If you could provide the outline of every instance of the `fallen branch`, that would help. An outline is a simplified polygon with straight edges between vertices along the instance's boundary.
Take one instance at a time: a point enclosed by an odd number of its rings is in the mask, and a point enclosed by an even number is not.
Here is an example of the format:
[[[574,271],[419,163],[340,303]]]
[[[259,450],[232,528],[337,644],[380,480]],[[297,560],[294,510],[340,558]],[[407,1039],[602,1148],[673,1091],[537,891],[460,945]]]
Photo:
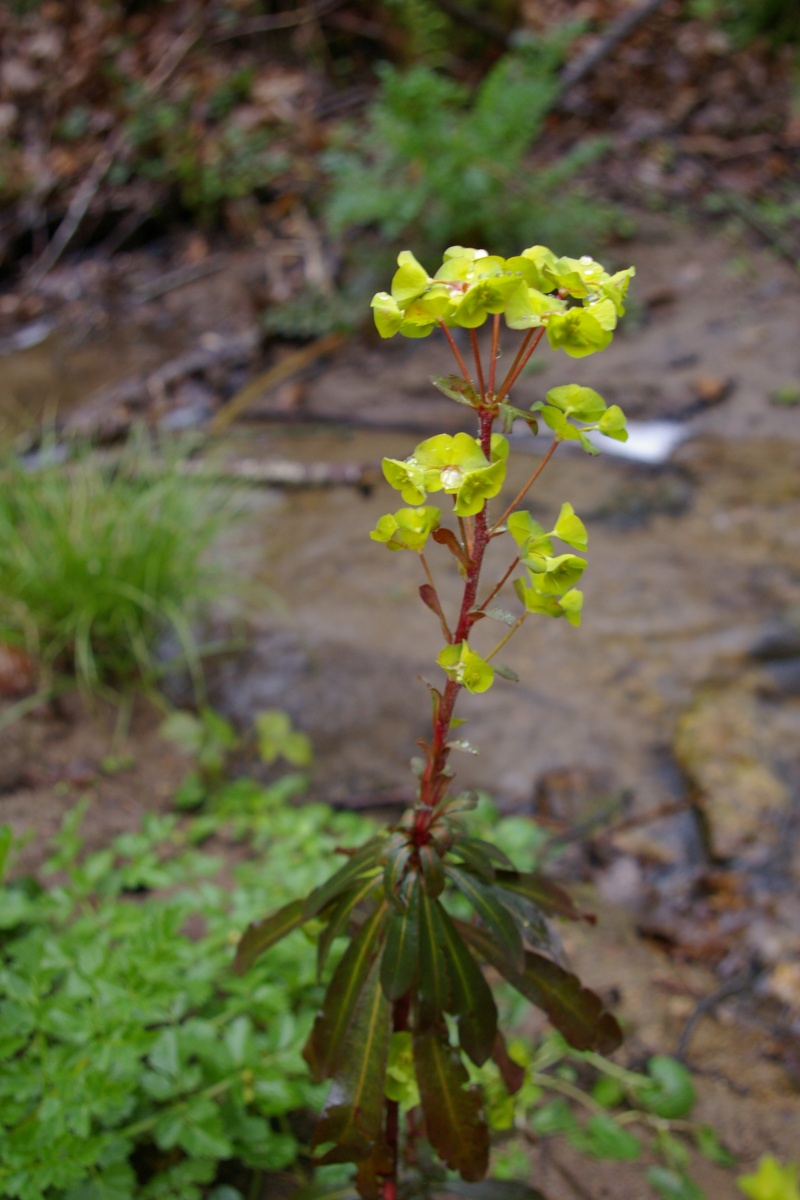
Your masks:
[[[95,159],[92,166],[78,187],[57,230],[40,257],[30,270],[26,282],[29,287],[35,289],[58,261],[80,226],[107,172],[127,141],[128,132],[125,125],[120,125],[110,137]],[[160,63],[144,82],[142,90],[142,98],[148,100],[153,98],[169,79],[185,56],[196,44],[200,37],[200,30],[194,25],[174,42]]]
[[[153,397],[162,396],[168,387],[193,374],[200,374],[216,366],[232,367],[250,361],[258,349],[260,338],[257,330],[251,330],[241,335],[225,339],[215,334],[209,342],[169,361],[149,374],[126,379],[98,393],[74,413],[68,416],[60,427],[62,434],[71,437],[100,437],[106,440],[120,435],[130,422],[130,414],[120,410],[141,408]]]
[[[165,273],[151,283],[134,288],[133,298],[136,303],[146,303],[199,280],[220,272],[227,268],[228,262],[225,256],[219,255],[201,262],[185,264]]]
[[[215,43],[251,36],[280,29],[297,27],[311,22],[343,5],[344,0],[317,0],[315,2],[294,10],[261,17],[252,18],[215,34],[211,40]]]
[[[324,462],[304,463],[288,460],[273,460],[239,459],[232,462],[218,464],[204,460],[190,460],[177,464],[176,469],[180,473],[205,482],[234,482],[267,487],[298,488],[312,488],[339,486],[351,486],[370,492],[380,477],[380,473],[376,468],[354,463],[328,463]]]
[[[645,2],[620,14],[608,27],[602,35],[563,69],[559,78],[559,101],[565,93],[594,70],[620,42],[630,35],[638,26],[664,6],[667,0],[645,0]]]
[[[215,416],[210,427],[210,434],[215,435],[223,433],[248,407],[267,392],[303,369],[319,358],[336,350],[345,340],[342,334],[334,333],[319,339],[307,346],[291,354],[258,376],[238,392]]]

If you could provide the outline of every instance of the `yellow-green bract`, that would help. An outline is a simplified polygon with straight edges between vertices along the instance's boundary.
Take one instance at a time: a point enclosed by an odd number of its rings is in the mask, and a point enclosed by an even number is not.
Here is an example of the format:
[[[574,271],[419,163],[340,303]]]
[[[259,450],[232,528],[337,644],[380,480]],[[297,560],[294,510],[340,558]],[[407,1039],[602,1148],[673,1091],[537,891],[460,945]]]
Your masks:
[[[485,456],[478,440],[465,433],[453,435],[440,434],[421,442],[407,460],[384,459],[382,464],[385,477],[391,486],[400,492],[407,504],[421,504],[429,492],[444,491],[455,496],[454,513],[460,517],[473,516],[482,510],[485,501],[497,495],[502,487],[505,478],[508,443],[502,435],[494,434],[491,440],[491,463]]]
[[[398,332],[407,337],[425,337],[441,324],[472,329],[484,324],[489,315],[504,314],[508,326],[517,331],[545,326],[550,344],[573,357],[582,357],[605,348],[612,339],[618,317],[623,316],[626,291],[635,271],[633,267],[611,274],[587,255],[578,259],[557,256],[545,246],[533,246],[508,259],[489,254],[484,250],[454,246],[445,251],[441,267],[431,277],[410,251],[401,252],[389,293],[379,291],[371,302],[379,335],[387,339]]]

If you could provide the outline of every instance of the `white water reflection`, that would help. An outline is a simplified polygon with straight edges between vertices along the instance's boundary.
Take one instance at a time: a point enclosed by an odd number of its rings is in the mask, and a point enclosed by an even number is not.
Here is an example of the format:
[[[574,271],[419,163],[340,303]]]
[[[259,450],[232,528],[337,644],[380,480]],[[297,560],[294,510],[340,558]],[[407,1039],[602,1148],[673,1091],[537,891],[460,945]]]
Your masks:
[[[667,462],[676,448],[691,435],[686,425],[675,421],[665,420],[642,421],[630,420],[627,422],[628,440],[623,443],[594,432],[588,434],[589,439],[605,454],[651,465],[657,465]],[[528,437],[528,432],[523,421],[515,422],[514,435]],[[552,438],[552,432],[542,423],[539,427],[539,438]],[[577,447],[578,443],[566,442],[566,447]]]

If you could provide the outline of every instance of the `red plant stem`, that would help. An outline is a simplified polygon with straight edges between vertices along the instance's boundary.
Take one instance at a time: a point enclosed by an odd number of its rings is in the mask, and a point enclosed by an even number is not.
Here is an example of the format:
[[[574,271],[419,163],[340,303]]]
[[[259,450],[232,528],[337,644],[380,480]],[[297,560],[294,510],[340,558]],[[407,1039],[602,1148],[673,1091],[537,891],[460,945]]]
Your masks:
[[[418,846],[426,843],[435,805],[443,798],[449,781],[446,771],[449,754],[448,740],[455,702],[462,685],[449,677],[441,696],[425,767],[420,783],[420,798],[414,828],[414,840]],[[463,597],[458,622],[453,637],[453,643],[457,644],[467,639],[474,620],[473,613],[484,555],[489,539],[487,512],[485,507],[474,517],[470,565],[466,573]],[[480,436],[482,445],[489,447],[494,418],[491,411],[480,411]]]
[[[545,329],[543,325],[537,332],[531,344],[526,347],[527,336],[523,344],[524,353],[519,353],[496,398],[498,402],[505,398],[515,383],[544,335]]]
[[[461,354],[449,330],[443,321],[439,320],[439,324],[448,342],[462,373],[463,378],[474,388],[474,384]]]
[[[529,345],[534,332],[531,328],[526,334],[512,363],[499,392],[495,398],[497,400],[502,399],[508,391],[510,386],[510,382]]]
[[[500,320],[500,314],[494,314],[493,321],[491,351],[491,357],[489,369],[488,396],[490,401],[494,394],[497,362],[499,348]]]
[[[559,444],[555,439],[549,449],[537,468],[517,495],[501,516],[494,524],[489,532],[489,537],[491,537],[500,525],[504,522],[506,518],[515,508],[525,495],[544,469],[550,460]]]
[[[481,401],[485,403],[487,396],[482,367],[477,336],[474,329],[470,329],[470,338],[479,386],[479,390]]]

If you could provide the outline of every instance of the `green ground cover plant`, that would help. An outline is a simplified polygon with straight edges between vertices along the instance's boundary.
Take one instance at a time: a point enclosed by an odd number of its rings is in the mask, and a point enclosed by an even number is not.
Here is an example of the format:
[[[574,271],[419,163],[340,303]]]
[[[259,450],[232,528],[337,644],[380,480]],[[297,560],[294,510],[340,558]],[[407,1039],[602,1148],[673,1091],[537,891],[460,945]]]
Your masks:
[[[295,810],[279,785],[259,789],[259,815],[242,828],[258,857],[236,868],[232,884],[219,881],[220,859],[203,851],[202,844],[222,823],[208,815],[181,826],[174,816],[148,816],[140,832],[124,834],[103,850],[85,853],[80,827],[87,807],[78,804],[58,835],[42,879],[23,878],[0,887],[0,1196],[29,1200],[181,1200],[240,1198],[239,1190],[209,1191],[231,1160],[246,1177],[293,1166],[304,1141],[294,1116],[319,1105],[324,1091],[310,1081],[298,1048],[309,1031],[321,996],[313,944],[300,938],[243,981],[228,969],[238,934],[259,911],[319,882],[337,843],[365,837],[370,821],[313,804]]]
[[[357,227],[372,227],[392,243],[413,240],[423,253],[431,253],[448,239],[468,245],[490,243],[506,254],[533,226],[543,237],[577,252],[575,230],[594,242],[609,231],[615,219],[609,207],[582,192],[574,180],[581,167],[603,149],[599,142],[585,141],[556,163],[546,166],[526,162],[559,90],[557,71],[571,34],[569,30],[553,38],[502,56],[473,93],[466,86],[424,65],[401,70],[386,64],[380,68],[380,90],[367,115],[366,129],[344,126],[323,159],[332,178],[323,213],[335,236]]]
[[[205,554],[224,526],[231,507],[209,490],[187,483],[176,462],[157,465],[150,448],[140,441],[128,450],[116,468],[108,468],[87,452],[66,464],[50,463],[34,469],[17,457],[6,458],[0,466],[0,640],[26,648],[40,666],[42,687],[47,691],[57,673],[72,673],[86,692],[109,693],[134,683],[150,685],[162,669],[157,650],[167,634],[175,642],[201,690],[200,656],[192,624],[208,600],[221,589],[221,579]]]

